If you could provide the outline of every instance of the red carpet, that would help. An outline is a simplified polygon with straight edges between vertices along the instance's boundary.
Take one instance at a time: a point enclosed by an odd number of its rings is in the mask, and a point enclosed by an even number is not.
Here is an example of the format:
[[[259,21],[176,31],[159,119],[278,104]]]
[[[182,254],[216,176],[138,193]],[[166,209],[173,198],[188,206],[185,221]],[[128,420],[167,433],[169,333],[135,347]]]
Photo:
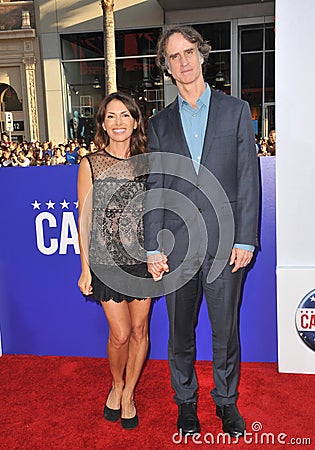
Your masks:
[[[109,423],[102,418],[102,411],[111,380],[107,361],[98,358],[46,357],[11,355],[5,355],[0,358],[1,397],[0,402],[0,450],[74,449],[126,449],[143,450],[187,448],[191,449],[201,447],[227,449],[276,449],[284,448],[315,449],[314,412],[314,375],[279,374],[275,363],[242,363],[239,406],[247,424],[247,432],[253,433],[238,442],[223,443],[221,432],[221,421],[215,416],[213,403],[209,393],[212,387],[212,376],[210,362],[199,361],[196,365],[200,387],[198,411],[202,429],[200,438],[194,443],[190,437],[189,443],[172,441],[172,436],[176,431],[177,408],[173,401],[173,393],[170,386],[168,365],[166,361],[149,360],[146,365],[136,391],[136,400],[139,416],[139,427],[134,430],[123,430],[120,423]],[[214,443],[210,442],[213,435]]]

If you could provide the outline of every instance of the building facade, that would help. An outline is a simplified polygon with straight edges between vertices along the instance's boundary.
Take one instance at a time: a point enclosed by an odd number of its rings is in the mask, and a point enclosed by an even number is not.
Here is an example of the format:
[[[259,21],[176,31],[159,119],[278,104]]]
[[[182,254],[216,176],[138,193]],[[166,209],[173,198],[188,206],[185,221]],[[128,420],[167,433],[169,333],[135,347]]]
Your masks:
[[[95,132],[95,114],[105,91],[103,12],[99,1],[52,0],[10,1],[0,0],[0,75],[1,131],[6,131],[5,111],[13,114],[13,129],[10,133],[14,139],[63,141],[73,135],[70,125],[74,116],[79,116],[83,126],[84,140],[89,141]],[[177,23],[193,25],[210,42],[212,49],[206,68],[205,79],[214,88],[248,101],[251,107],[253,123],[258,136],[267,136],[269,130],[275,126],[275,1],[257,0],[197,0],[192,4],[187,0],[115,0],[115,27],[117,88],[135,96],[146,118],[160,110],[176,96],[177,90],[170,80],[161,75],[155,64],[156,43],[163,26]]]

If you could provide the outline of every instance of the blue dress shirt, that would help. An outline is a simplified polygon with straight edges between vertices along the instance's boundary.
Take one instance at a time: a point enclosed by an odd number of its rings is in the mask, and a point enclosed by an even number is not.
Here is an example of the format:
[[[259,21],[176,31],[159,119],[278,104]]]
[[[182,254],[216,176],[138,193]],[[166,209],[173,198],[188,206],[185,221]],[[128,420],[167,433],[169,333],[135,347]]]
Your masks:
[[[185,136],[195,169],[197,174],[199,172],[199,168],[207,123],[211,94],[210,86],[206,83],[206,89],[197,101],[196,104],[197,108],[194,108],[178,94],[179,108],[180,116]]]

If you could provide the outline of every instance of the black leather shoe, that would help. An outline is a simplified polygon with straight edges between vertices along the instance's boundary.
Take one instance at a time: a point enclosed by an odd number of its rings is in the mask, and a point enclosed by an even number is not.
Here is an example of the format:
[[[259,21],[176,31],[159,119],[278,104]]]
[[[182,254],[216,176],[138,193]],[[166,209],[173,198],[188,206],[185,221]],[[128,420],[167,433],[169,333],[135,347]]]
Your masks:
[[[218,417],[222,419],[222,427],[223,431],[233,437],[239,437],[244,435],[245,431],[245,422],[238,410],[236,404],[229,404],[231,405],[216,406],[216,413]]]
[[[197,408],[197,403],[183,403],[178,406],[178,418],[177,425],[178,431],[182,433],[182,435],[192,435],[200,432],[200,425],[196,410]]]

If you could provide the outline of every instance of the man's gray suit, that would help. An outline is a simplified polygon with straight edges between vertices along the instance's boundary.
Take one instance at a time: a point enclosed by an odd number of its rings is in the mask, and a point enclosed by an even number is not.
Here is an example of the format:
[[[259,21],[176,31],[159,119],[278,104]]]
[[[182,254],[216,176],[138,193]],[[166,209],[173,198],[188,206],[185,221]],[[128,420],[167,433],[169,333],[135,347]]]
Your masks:
[[[200,168],[197,175],[193,163],[178,162],[180,176],[171,176],[163,155],[171,153],[191,158],[182,126],[177,99],[149,121],[148,132],[149,153],[163,154],[152,161],[152,171],[148,178],[148,190],[161,188],[183,194],[198,209],[206,227],[208,242],[200,231],[200,218],[188,211],[184,221],[172,209],[172,200],[160,199],[159,206],[145,215],[145,249],[151,251],[163,248],[166,253],[170,251],[167,242],[158,244],[157,237],[160,230],[167,229],[173,233],[176,242],[168,257],[170,275],[180,264],[182,277],[186,282],[183,286],[167,295],[167,302],[170,324],[169,347],[169,359],[173,387],[177,404],[196,401],[198,387],[194,367],[195,353],[195,329],[200,301],[204,292],[212,328],[213,364],[215,387],[211,392],[216,404],[220,406],[236,402],[239,368],[238,312],[244,269],[232,273],[229,258],[234,243],[257,246],[258,210],[258,168],[253,127],[248,104],[241,100],[212,90]],[[219,205],[220,225],[218,221],[218,206],[203,193],[204,187],[210,182],[209,171],[213,174],[226,193],[227,205]],[[227,206],[234,219],[234,237],[229,245],[217,256],[221,229],[225,219],[224,210]],[[212,283],[207,283],[207,276],[216,256],[226,261],[220,275]],[[188,228],[192,233],[193,245],[187,257],[189,234]],[[227,213],[226,221],[232,217]],[[153,173],[160,170],[165,173]],[[162,167],[158,167],[160,159]]]

